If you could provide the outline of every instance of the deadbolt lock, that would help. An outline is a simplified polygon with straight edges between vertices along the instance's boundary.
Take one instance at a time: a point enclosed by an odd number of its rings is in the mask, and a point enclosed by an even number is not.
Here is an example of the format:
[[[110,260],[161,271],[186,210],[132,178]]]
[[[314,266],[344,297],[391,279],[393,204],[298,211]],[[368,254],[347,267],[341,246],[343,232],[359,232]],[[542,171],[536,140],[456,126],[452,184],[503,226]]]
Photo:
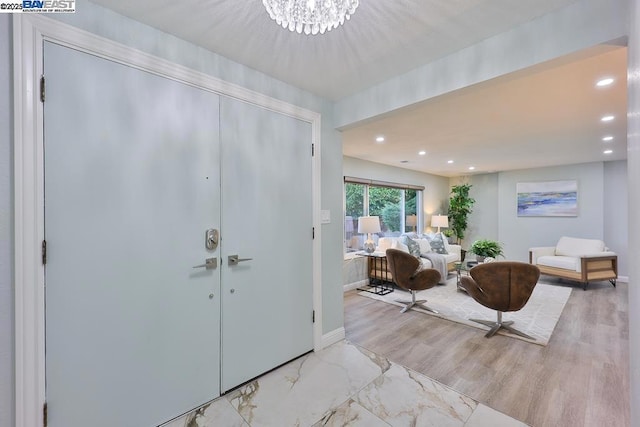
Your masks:
[[[205,235],[205,245],[206,249],[214,251],[217,247],[219,242],[219,231],[216,229],[207,229]]]

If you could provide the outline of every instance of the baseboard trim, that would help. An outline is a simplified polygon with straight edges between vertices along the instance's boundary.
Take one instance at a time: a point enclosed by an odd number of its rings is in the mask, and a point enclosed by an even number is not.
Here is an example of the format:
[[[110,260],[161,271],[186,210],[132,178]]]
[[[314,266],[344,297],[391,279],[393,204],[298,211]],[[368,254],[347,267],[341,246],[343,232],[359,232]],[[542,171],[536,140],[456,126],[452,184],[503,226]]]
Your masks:
[[[617,281],[625,283],[629,283],[629,277],[627,276],[618,276]]]
[[[341,341],[345,339],[345,331],[344,327],[340,327],[322,336],[322,348],[325,348],[337,342]]]
[[[369,279],[359,281],[343,285],[343,291],[346,292],[355,289],[365,286],[369,284]]]

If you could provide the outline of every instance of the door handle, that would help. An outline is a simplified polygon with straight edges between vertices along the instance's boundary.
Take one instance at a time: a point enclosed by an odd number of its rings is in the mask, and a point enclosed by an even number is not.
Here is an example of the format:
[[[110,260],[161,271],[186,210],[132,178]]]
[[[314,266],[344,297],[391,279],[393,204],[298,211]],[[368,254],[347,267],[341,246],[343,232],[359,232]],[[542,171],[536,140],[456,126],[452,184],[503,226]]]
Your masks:
[[[212,269],[216,269],[217,267],[217,259],[218,258],[214,257],[212,258],[208,258],[205,260],[205,264],[198,265],[191,267],[194,268],[206,268],[207,270]]]
[[[228,265],[233,266],[238,264],[238,263],[252,260],[252,258],[239,258],[238,255],[229,255],[228,258]]]

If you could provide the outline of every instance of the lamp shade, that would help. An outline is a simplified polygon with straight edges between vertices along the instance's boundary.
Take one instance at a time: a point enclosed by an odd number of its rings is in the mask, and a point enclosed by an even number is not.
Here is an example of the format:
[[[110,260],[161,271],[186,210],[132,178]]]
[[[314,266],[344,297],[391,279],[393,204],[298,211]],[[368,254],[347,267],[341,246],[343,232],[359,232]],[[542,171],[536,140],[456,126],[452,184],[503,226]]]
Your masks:
[[[417,215],[407,215],[406,218],[406,225],[409,226],[416,226],[417,224]]]
[[[448,216],[444,215],[433,215],[431,221],[431,227],[448,227]]]
[[[379,218],[378,216],[365,216],[359,217],[358,224],[358,233],[379,233],[381,230]]]

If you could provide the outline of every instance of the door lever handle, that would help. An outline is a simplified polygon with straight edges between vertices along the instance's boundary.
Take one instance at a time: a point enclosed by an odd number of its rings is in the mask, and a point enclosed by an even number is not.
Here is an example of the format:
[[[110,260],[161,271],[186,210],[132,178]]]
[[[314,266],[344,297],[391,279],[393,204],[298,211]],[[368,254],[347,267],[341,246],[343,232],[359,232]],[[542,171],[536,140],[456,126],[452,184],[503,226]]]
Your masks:
[[[205,264],[197,265],[192,267],[193,269],[197,268],[216,269],[217,267],[217,259],[218,258],[214,257],[212,258],[208,258],[205,260]]]
[[[239,258],[238,255],[229,255],[228,258],[228,265],[233,266],[233,265],[237,265],[239,262],[243,262],[252,260],[252,258]]]

